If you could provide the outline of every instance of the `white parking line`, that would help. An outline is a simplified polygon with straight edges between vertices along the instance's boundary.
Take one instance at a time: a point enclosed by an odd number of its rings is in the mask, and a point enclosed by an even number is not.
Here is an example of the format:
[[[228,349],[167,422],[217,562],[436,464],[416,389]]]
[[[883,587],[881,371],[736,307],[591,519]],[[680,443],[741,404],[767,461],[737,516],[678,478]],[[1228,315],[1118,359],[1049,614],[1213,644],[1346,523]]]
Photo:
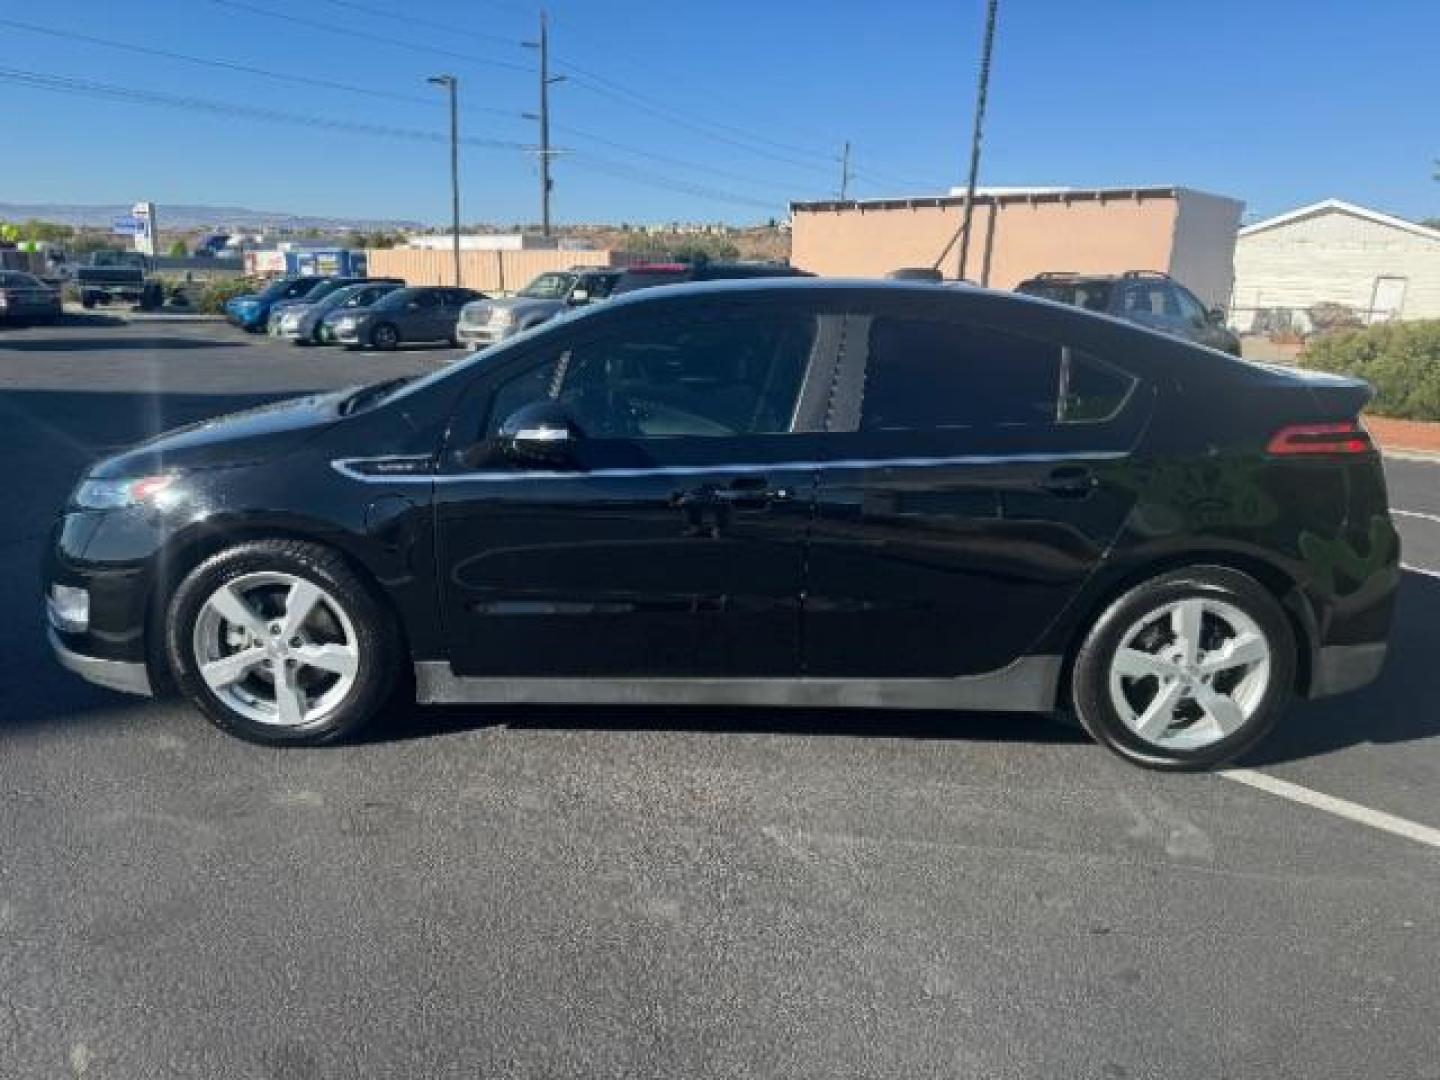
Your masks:
[[[1436,524],[1440,524],[1440,515],[1424,512],[1391,508],[1390,512],[1392,516],[1398,516],[1425,520]]]
[[[1378,829],[1440,850],[1440,830],[1342,799],[1251,769],[1240,768],[1220,771],[1218,775],[1256,789]]]

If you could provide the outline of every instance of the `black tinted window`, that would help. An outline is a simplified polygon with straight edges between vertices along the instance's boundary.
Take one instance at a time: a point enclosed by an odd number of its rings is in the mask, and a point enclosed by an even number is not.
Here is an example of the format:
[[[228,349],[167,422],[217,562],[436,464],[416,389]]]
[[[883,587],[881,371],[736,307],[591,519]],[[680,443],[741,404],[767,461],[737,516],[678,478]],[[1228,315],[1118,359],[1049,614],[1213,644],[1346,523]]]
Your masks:
[[[669,320],[642,323],[630,330],[579,343],[498,389],[488,428],[493,433],[518,407],[549,396],[564,404],[583,433],[590,438],[639,438],[689,436],[727,436],[789,431],[815,335],[815,318],[793,314],[697,322]]]
[[[862,430],[985,427],[1052,422],[1056,415],[1061,350],[1055,345],[970,324],[881,317],[872,322],[867,376],[861,415]]]
[[[1134,379],[1080,351],[1052,342],[972,324],[877,317],[871,326],[869,360],[860,422],[861,430],[903,430],[1034,425],[1102,420],[1114,415],[1125,401]]]

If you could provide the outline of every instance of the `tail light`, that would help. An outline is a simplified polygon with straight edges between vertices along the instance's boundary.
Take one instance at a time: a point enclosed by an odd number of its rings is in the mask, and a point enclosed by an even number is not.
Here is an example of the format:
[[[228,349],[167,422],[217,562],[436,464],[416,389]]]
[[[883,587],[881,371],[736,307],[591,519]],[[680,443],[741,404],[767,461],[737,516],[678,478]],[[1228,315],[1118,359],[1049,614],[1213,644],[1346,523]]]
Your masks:
[[[1368,432],[1358,421],[1333,423],[1288,425],[1276,432],[1267,443],[1266,452],[1274,456],[1326,455],[1363,455],[1372,451],[1373,444]]]

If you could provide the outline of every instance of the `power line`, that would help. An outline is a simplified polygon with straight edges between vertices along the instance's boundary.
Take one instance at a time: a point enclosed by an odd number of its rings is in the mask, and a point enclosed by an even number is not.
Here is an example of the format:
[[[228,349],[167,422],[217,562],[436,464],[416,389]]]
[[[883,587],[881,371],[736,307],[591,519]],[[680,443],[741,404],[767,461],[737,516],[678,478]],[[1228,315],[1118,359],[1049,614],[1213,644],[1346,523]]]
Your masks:
[[[774,211],[780,203],[741,195],[689,182],[663,178],[634,166],[580,153],[568,154],[566,160],[578,167],[628,180],[635,183],[703,198]]]
[[[4,18],[0,18],[0,26],[168,60],[244,74],[297,85],[303,85],[429,107],[439,107],[441,103],[431,97],[407,94],[262,68],[240,63],[136,44]],[[776,187],[768,182],[757,181],[752,175],[720,169],[704,164],[646,150],[567,125],[553,124],[555,130],[635,156],[756,186]],[[462,96],[461,101],[467,111],[488,113],[518,120],[524,117],[520,111],[479,105]]]
[[[700,117],[692,117],[628,88],[593,70],[556,58],[555,64],[573,73],[575,83],[590,92],[647,113],[697,134],[759,157],[826,176],[833,175],[834,154],[788,144],[734,126]],[[465,53],[313,20],[235,0],[210,0],[217,5],[313,28],[328,33],[335,33],[422,53],[429,53],[463,61],[529,72],[527,65]],[[395,14],[355,0],[321,0],[326,3],[376,17],[429,27],[462,39],[479,36],[492,41],[509,42],[505,37],[482,35],[449,23]],[[920,189],[928,185],[892,179],[896,183]],[[880,176],[873,170],[856,169],[854,175]],[[794,155],[809,157],[809,161],[798,160]]]
[[[369,136],[427,142],[446,142],[444,133],[423,130],[332,119],[266,108],[185,96],[174,95],[82,79],[0,67],[0,80],[32,88],[116,101],[222,115],[242,117],[274,123]],[[521,142],[469,137],[461,140],[464,144],[483,148],[530,152],[533,148]]]
[[[716,168],[712,166],[643,149],[567,125],[553,124],[554,129],[571,137],[593,142],[631,155],[689,170],[702,172],[710,176],[732,180],[741,183],[779,191],[781,186],[771,181],[759,181],[753,175]]]
[[[376,98],[433,107],[438,103],[432,98],[400,93],[308,76],[276,71],[225,60],[197,56],[80,33],[0,18],[0,26],[127,51],[134,53],[291,83],[345,92]],[[520,116],[518,111],[467,104],[467,109],[515,118]]]
[[[35,89],[123,103],[247,118],[272,123],[373,137],[444,144],[448,137],[440,132],[340,120],[200,98],[175,95],[66,76],[0,67],[0,81]],[[712,200],[773,210],[777,204],[711,187],[666,178],[621,163],[577,153],[571,159],[578,167],[626,179],[632,182]],[[532,153],[535,147],[525,143],[463,136],[459,143],[483,148]]]
[[[438,47],[324,22],[256,6],[236,0],[209,0],[213,4],[322,31],[328,35],[341,35],[371,42],[389,45],[414,52],[426,53],[474,64],[528,72],[529,68],[523,64],[493,58],[481,57]]]

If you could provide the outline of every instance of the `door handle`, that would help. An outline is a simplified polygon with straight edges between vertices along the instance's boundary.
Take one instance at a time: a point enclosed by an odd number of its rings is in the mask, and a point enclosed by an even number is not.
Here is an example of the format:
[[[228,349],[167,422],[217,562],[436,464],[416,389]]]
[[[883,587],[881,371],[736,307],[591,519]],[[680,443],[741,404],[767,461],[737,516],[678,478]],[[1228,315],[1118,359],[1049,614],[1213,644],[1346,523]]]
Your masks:
[[[1082,466],[1066,466],[1054,470],[1041,482],[1040,487],[1047,492],[1058,497],[1069,498],[1082,498],[1090,494],[1099,484],[1098,479],[1089,468]]]

